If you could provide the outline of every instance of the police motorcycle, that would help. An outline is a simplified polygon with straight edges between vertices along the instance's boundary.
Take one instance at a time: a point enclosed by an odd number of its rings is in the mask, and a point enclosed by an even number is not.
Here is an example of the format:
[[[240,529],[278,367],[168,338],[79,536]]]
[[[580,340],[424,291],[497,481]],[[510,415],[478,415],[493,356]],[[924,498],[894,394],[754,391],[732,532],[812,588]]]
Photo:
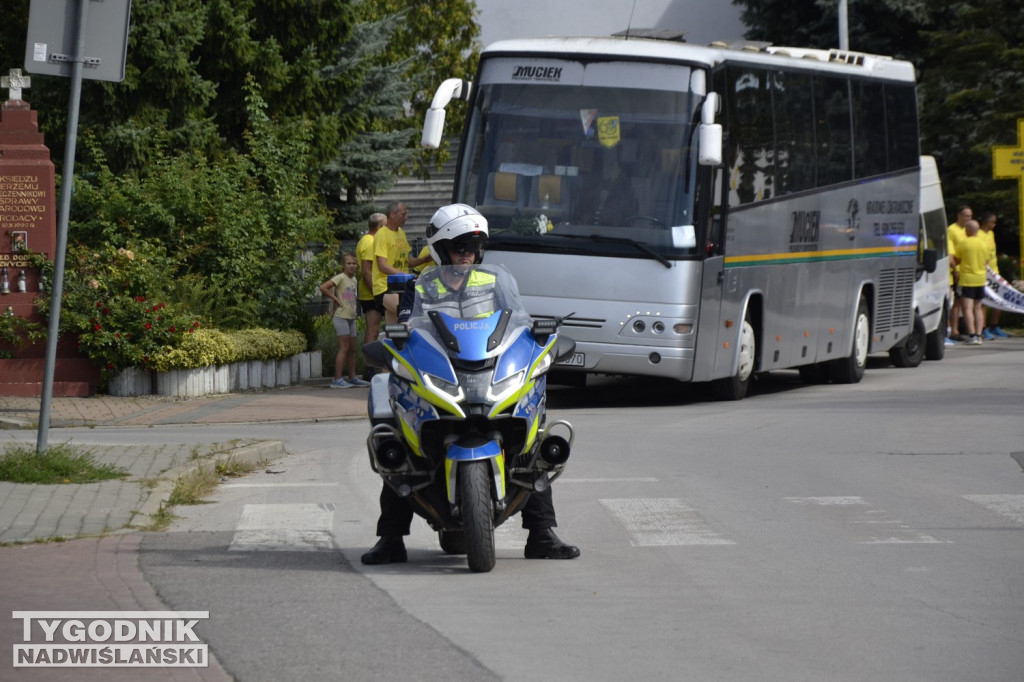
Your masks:
[[[524,308],[513,276],[503,266],[443,264],[426,269],[414,283],[415,296],[408,324],[384,325],[384,338],[363,346],[367,363],[389,370],[372,378],[368,405],[371,427],[367,442],[371,468],[438,533],[441,547],[447,554],[466,554],[470,571],[489,572],[495,565],[494,530],[524,506],[531,493],[545,490],[564,470],[575,434],[566,420],[546,420],[546,372],[560,359],[570,355],[576,343],[558,334],[558,320],[533,320]],[[436,262],[448,260],[430,248]],[[450,283],[462,284],[457,292]]]

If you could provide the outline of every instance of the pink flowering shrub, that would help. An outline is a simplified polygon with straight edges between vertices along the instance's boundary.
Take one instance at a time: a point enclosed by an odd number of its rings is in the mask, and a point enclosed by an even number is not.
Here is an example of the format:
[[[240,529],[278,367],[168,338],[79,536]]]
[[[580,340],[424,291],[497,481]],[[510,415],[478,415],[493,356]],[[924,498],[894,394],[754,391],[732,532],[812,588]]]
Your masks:
[[[177,347],[183,338],[201,327],[200,320],[181,307],[165,299],[164,294],[173,278],[173,266],[161,248],[142,241],[128,248],[103,247],[98,250],[69,245],[66,260],[60,322],[60,332],[77,334],[80,349],[108,376],[128,367],[148,367],[162,350]],[[50,294],[46,292],[36,300],[44,314],[49,314]],[[52,281],[52,263],[47,274],[48,281]]]

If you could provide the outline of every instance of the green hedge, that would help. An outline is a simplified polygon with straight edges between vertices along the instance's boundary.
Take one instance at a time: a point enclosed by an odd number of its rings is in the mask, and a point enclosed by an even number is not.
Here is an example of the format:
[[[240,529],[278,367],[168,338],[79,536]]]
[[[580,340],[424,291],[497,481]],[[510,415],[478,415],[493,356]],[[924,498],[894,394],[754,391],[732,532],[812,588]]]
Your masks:
[[[150,367],[157,371],[166,371],[197,368],[213,365],[222,365],[236,362],[278,360],[287,358],[305,351],[307,344],[305,336],[300,332],[292,330],[284,331],[261,328],[224,331],[209,329],[197,329],[181,339],[178,347],[165,346],[151,361]]]

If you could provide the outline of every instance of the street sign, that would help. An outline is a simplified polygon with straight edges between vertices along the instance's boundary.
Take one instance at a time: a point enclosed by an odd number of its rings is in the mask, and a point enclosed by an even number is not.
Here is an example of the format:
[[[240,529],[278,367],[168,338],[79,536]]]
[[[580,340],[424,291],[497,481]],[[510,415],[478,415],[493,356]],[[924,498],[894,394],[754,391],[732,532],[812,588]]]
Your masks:
[[[31,0],[25,58],[25,71],[32,73],[70,77],[75,59],[77,11],[79,0]],[[130,0],[81,0],[88,3],[82,75],[84,79],[119,82],[124,79],[130,10]]]
[[[1017,180],[1019,184],[1018,195],[1019,219],[1018,225],[1020,244],[1020,265],[1024,269],[1024,119],[1018,119],[1017,124],[1018,140],[1017,145],[994,146],[992,151],[993,165],[993,178]]]

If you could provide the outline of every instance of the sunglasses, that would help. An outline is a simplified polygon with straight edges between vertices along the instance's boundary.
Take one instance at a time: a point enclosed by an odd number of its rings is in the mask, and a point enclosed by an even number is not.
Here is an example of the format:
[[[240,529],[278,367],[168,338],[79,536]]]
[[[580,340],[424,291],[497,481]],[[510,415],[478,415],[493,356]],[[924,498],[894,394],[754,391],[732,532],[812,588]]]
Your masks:
[[[449,250],[450,251],[457,254],[462,255],[470,253],[475,254],[479,253],[480,249],[479,245],[463,243],[457,243],[450,245]]]

